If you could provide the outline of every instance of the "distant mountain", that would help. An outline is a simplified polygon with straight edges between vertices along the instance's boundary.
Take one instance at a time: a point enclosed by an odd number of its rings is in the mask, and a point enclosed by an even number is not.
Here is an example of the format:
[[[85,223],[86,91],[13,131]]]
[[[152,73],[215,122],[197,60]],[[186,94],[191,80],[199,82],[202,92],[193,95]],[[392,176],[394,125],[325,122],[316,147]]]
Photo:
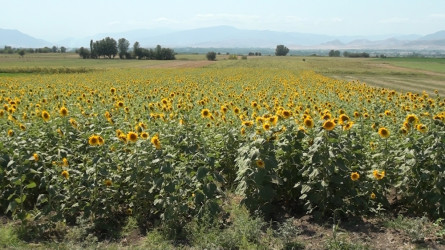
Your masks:
[[[352,49],[410,49],[445,50],[445,30],[424,36],[412,34],[408,35],[350,36],[340,36],[326,35],[292,32],[284,32],[265,30],[250,30],[240,29],[229,26],[217,26],[211,27],[177,31],[165,29],[149,29],[133,30],[126,32],[105,33],[88,36],[81,38],[69,38],[53,44],[70,48],[89,47],[90,40],[99,40],[109,36],[117,40],[120,38],[125,38],[130,41],[131,47],[134,42],[138,41],[142,47],[154,47],[159,44],[164,47],[179,48],[189,47],[196,48],[274,48],[279,44],[283,44],[291,49],[337,49],[341,50]],[[0,46],[4,45],[8,45],[16,47],[37,47],[52,46],[51,43],[38,39],[33,38],[18,31],[0,29]]]
[[[47,46],[48,47],[53,46],[50,42],[40,39],[35,38],[31,36],[25,34],[17,30],[5,29],[1,29],[0,27],[0,46],[2,47],[7,46],[11,46],[17,48],[39,48]]]
[[[444,40],[445,38],[445,30],[441,30],[443,31],[439,31],[425,36],[420,38],[419,40]]]
[[[124,38],[130,41],[132,47],[134,42],[139,41],[144,41],[151,38],[151,37],[163,35],[174,32],[174,30],[164,29],[139,29],[137,30],[131,30],[126,32],[104,33],[96,34],[91,36],[87,36],[80,38],[68,38],[57,42],[59,45],[71,48],[89,47],[90,40],[100,40],[106,37],[111,37],[117,40],[121,38]]]

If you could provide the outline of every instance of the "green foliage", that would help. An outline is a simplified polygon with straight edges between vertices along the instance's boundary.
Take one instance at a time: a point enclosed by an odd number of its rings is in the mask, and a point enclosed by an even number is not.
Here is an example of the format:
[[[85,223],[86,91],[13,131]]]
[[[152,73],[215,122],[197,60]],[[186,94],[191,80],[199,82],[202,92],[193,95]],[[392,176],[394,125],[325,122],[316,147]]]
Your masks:
[[[283,45],[277,45],[275,52],[275,55],[278,56],[285,56],[289,53],[289,49]]]
[[[416,218],[409,218],[399,215],[398,217],[392,220],[388,220],[383,223],[385,227],[393,229],[398,230],[405,234],[410,238],[412,242],[423,242],[428,235],[431,235],[432,231],[436,229],[430,227],[428,223],[428,219],[426,217]]]
[[[216,52],[212,51],[210,53],[209,51],[206,55],[207,60],[211,61],[215,61],[216,59]]]
[[[15,229],[11,224],[4,224],[0,226],[0,247],[5,249],[6,248],[15,248],[20,247],[24,244],[21,242]]]

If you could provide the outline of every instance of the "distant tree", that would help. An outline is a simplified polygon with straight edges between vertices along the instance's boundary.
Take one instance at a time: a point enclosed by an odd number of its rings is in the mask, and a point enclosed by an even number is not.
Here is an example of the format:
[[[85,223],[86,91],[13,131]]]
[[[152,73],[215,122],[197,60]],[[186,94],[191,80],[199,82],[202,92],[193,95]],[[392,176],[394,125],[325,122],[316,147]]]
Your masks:
[[[133,46],[133,51],[134,57],[138,59],[142,59],[142,53],[143,55],[142,51],[143,52],[140,46],[139,42],[136,41]]]
[[[117,42],[113,38],[107,37],[106,38],[100,41],[100,45],[102,53],[102,55],[106,56],[111,59],[112,56],[113,58],[117,55],[118,51]]]
[[[85,47],[81,47],[78,51],[80,57],[83,57],[81,58],[86,59],[90,57],[91,55],[89,50],[84,48]]]
[[[22,49],[17,53],[22,57],[24,57],[25,53],[25,51],[26,50]]]
[[[130,45],[130,42],[124,38],[120,38],[118,41],[118,46],[119,56],[122,60],[125,56],[125,58],[129,58],[126,55],[128,54],[128,50]]]
[[[339,50],[331,50],[329,53],[329,57],[340,57],[341,54]]]
[[[66,53],[66,49],[63,45],[61,48],[60,46],[60,52],[62,53]]]
[[[51,50],[53,53],[57,53],[58,49],[56,46],[53,46]]]
[[[288,54],[289,50],[288,48],[283,45],[277,45],[275,52],[275,55],[278,56],[286,56]]]
[[[95,44],[92,39],[91,41],[90,39],[90,57],[94,59],[98,58],[97,57],[97,53]]]
[[[207,53],[206,56],[207,60],[211,61],[215,61],[216,59],[216,53],[212,51],[211,51]]]

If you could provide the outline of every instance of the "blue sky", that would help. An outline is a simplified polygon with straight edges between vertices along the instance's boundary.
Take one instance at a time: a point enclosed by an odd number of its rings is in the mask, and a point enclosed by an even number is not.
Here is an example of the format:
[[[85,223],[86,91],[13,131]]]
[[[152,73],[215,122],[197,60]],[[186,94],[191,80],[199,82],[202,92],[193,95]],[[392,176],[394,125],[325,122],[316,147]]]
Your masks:
[[[131,0],[38,0],[0,0],[2,11],[0,18],[0,28],[17,29],[29,35],[51,41],[57,41],[69,37],[83,37],[101,33],[116,32],[141,29],[167,28],[173,30],[179,30],[220,25],[228,25],[243,29],[270,30],[321,34],[336,35],[375,35],[398,34],[417,34],[424,35],[445,29],[445,0],[303,0],[227,0],[223,1],[201,0],[191,0],[185,1],[173,0],[153,1]]]

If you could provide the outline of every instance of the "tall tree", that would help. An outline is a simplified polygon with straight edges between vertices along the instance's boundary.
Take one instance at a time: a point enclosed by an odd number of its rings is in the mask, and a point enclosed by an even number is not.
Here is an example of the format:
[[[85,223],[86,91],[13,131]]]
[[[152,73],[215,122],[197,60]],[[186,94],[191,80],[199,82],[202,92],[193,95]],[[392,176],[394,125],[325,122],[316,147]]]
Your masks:
[[[286,56],[289,51],[289,49],[283,45],[277,45],[275,52],[275,55],[278,56]]]
[[[118,41],[118,46],[119,56],[122,60],[125,57],[127,57],[128,51],[130,44],[130,42],[124,38],[120,38]]]
[[[142,50],[140,46],[139,42],[136,41],[133,46],[133,52],[135,57],[139,59],[142,59]]]

